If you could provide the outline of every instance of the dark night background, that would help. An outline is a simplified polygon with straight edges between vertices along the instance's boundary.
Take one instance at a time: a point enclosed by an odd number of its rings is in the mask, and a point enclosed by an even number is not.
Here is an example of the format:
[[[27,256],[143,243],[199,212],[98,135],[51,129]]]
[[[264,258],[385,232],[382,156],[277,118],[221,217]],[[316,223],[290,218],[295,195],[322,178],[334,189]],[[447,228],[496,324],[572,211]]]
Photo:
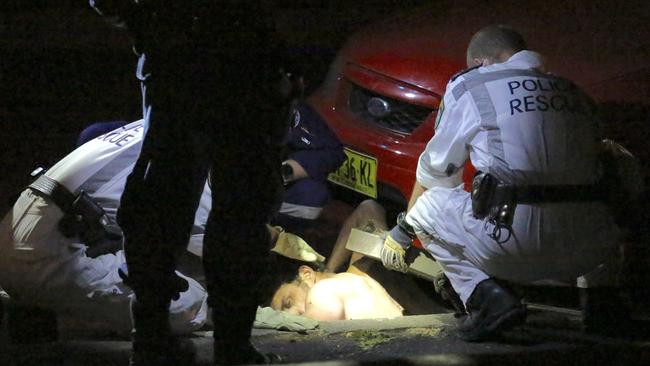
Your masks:
[[[107,25],[87,4],[87,0],[5,0],[0,3],[0,120],[2,126],[0,200],[21,189],[33,167],[54,163],[73,147],[76,135],[83,126],[95,121],[124,119],[130,121],[139,118],[140,110],[139,88],[134,77],[135,58],[127,35]],[[430,21],[439,23],[464,46],[468,36],[483,24],[475,18],[498,18],[496,14],[509,12],[511,8],[531,7],[530,17],[542,25],[544,18],[562,6],[566,11],[565,24],[547,23],[548,28],[555,27],[565,33],[584,31],[580,26],[591,23],[612,33],[610,38],[589,40],[589,34],[583,37],[586,42],[593,42],[587,49],[592,52],[596,71],[600,56],[623,52],[639,60],[650,60],[649,30],[650,8],[647,1],[591,1],[569,0],[565,1],[431,0],[380,0],[346,1],[283,0],[270,2],[277,8],[276,23],[294,51],[301,56],[311,87],[317,86],[334,55],[348,35],[368,24],[407,12],[427,8],[436,8]],[[618,90],[626,90],[638,100],[622,108],[619,97],[617,107],[605,109],[613,118],[638,120],[613,126],[610,134],[623,139],[632,150],[645,157],[644,147],[647,135],[647,106],[650,100],[648,64],[639,64],[638,71],[616,80]],[[557,52],[572,52],[571,47]],[[518,19],[519,23],[525,24],[526,19]],[[540,28],[540,32],[551,32]]]
[[[87,1],[3,0],[0,4],[0,119],[1,126],[0,163],[0,202],[5,206],[29,181],[29,172],[38,165],[52,165],[73,148],[77,135],[84,126],[93,122],[123,119],[129,121],[140,119],[140,95],[134,73],[136,59],[131,50],[130,40],[125,33],[111,27],[87,5]],[[302,57],[306,75],[311,87],[318,86],[336,52],[350,34],[366,25],[410,11],[432,7],[436,9],[430,21],[439,23],[457,38],[463,48],[472,33],[485,24],[475,20],[484,17],[495,19],[502,10],[506,13],[515,8],[524,8],[533,3],[529,16],[541,25],[548,14],[556,14],[559,6],[568,9],[561,24],[549,22],[541,32],[557,27],[557,33],[583,32],[582,24],[604,29],[611,37],[590,39],[589,33],[583,35],[597,71],[600,57],[623,55],[632,62],[643,61],[626,71],[634,71],[610,80],[622,94],[605,104],[604,112],[608,121],[608,135],[622,142],[640,158],[648,172],[648,154],[650,89],[648,61],[650,54],[648,23],[650,19],[650,7],[647,1],[606,1],[552,0],[531,2],[506,0],[457,0],[423,1],[411,0],[321,1],[305,0],[289,1],[272,1],[277,10],[275,22],[293,50]],[[559,52],[572,53],[571,46],[563,44]],[[526,23],[527,19],[520,19],[513,26]],[[627,95],[634,95],[636,99],[627,101]],[[601,93],[608,91],[606,86],[597,91]]]
[[[123,119],[129,121],[140,118],[140,90],[134,75],[136,58],[131,50],[131,41],[125,33],[110,26],[87,5],[87,0],[44,1],[40,0],[3,0],[0,4],[0,117],[2,138],[0,160],[2,175],[0,179],[0,202],[9,202],[29,181],[29,174],[36,166],[53,164],[73,148],[77,135],[84,126],[92,122]],[[336,1],[302,1],[276,1],[278,9],[276,23],[294,51],[304,58],[305,71],[313,82],[309,86],[314,87],[323,76],[337,49],[348,34],[371,21],[426,2],[420,1],[364,1],[360,2]]]

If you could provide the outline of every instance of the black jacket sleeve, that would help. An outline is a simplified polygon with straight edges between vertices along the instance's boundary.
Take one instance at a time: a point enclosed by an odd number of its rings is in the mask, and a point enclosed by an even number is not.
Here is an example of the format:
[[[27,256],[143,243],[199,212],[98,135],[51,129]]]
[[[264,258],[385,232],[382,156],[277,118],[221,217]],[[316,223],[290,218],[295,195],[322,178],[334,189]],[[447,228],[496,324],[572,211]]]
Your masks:
[[[325,180],[330,172],[334,171],[342,164],[345,159],[342,144],[323,119],[312,107],[303,102],[298,106],[296,118],[294,125],[290,133],[287,145],[289,152],[288,157],[297,161],[305,170],[310,177],[319,180]]]

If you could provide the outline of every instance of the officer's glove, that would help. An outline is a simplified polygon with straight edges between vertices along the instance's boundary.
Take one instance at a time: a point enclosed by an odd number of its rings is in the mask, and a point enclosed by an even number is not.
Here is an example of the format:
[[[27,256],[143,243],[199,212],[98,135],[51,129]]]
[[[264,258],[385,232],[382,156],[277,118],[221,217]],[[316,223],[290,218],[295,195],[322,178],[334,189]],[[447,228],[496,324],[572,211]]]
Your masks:
[[[398,271],[404,273],[408,272],[408,266],[405,261],[405,248],[399,243],[389,234],[385,240],[380,252],[381,260],[383,265],[388,269]]]
[[[399,213],[397,220],[397,224],[387,235],[380,253],[382,264],[388,269],[406,273],[409,266],[405,260],[406,251],[411,245],[415,236],[412,228],[404,221],[405,213]]]

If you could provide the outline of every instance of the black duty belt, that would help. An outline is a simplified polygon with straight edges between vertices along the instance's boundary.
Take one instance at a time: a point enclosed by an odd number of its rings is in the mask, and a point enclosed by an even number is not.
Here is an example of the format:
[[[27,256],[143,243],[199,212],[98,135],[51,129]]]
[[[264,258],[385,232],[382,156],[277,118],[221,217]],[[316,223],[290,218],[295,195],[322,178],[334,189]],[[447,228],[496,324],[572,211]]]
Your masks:
[[[510,197],[517,203],[568,202],[583,202],[604,200],[606,197],[605,193],[600,185],[528,185],[518,186],[503,184],[497,184],[495,191],[496,199]]]
[[[92,197],[82,190],[75,195],[57,181],[45,175],[40,175],[33,183],[28,186],[34,193],[50,199],[65,213],[58,224],[59,231],[66,237],[78,236],[88,247],[85,254],[89,257],[96,257],[103,254],[114,253],[122,248],[122,242],[123,236],[121,231],[116,225],[111,225],[102,207],[96,203]]]
[[[486,226],[489,222],[494,225],[492,233],[487,234],[499,243],[503,243],[509,239],[512,231],[512,224],[517,204],[545,203],[606,201],[607,196],[603,185],[521,185],[521,186],[505,184],[489,173],[477,172],[473,179],[471,194],[473,215],[478,219],[486,219]],[[505,238],[501,237],[504,231],[508,233]]]

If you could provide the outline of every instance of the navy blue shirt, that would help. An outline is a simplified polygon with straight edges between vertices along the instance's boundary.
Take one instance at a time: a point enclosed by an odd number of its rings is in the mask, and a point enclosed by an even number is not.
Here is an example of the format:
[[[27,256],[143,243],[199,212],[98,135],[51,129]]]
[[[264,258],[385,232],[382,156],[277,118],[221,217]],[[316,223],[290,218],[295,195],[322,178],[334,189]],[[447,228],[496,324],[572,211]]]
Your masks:
[[[311,106],[304,102],[301,102],[296,109],[293,123],[288,135],[286,146],[288,150],[287,158],[297,161],[312,179],[326,181],[328,174],[335,170],[344,162],[346,157],[341,143],[337,137],[331,130],[323,119]]]

